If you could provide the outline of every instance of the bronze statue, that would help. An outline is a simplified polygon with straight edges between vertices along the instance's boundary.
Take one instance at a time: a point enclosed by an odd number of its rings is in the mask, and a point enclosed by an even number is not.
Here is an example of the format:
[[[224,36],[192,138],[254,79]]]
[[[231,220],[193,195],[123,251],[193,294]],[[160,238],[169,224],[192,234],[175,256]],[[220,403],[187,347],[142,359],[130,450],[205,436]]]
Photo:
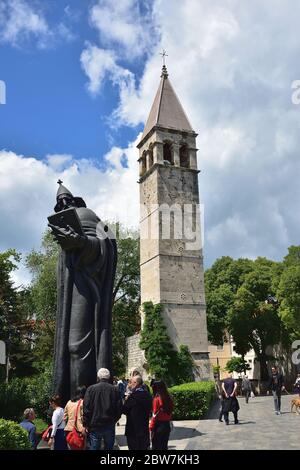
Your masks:
[[[59,257],[57,279],[58,292],[54,360],[54,392],[60,396],[64,404],[74,393],[77,387],[83,385],[87,386],[96,383],[97,370],[102,367],[112,370],[111,322],[112,318],[112,295],[117,259],[117,250],[115,240],[111,233],[92,210],[88,209],[82,198],[74,197],[69,190],[62,185],[62,181],[58,180],[59,186],[57,193],[57,202],[54,215],[48,217],[50,227],[55,238],[62,248]]]

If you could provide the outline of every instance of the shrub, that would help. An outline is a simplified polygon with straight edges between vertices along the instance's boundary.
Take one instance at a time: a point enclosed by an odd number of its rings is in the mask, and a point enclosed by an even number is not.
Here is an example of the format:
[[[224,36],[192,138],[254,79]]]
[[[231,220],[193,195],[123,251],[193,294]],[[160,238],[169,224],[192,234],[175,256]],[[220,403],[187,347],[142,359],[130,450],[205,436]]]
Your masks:
[[[215,396],[215,387],[214,382],[208,381],[210,382],[193,382],[175,386],[169,389],[171,395],[174,403],[173,420],[201,419],[207,412]]]
[[[46,419],[49,406],[49,397],[51,394],[51,373],[49,367],[45,371],[38,375],[24,378],[13,378],[8,384],[4,383],[0,383],[0,417],[17,421],[21,420],[25,408],[32,407],[40,418]]]
[[[47,421],[47,412],[49,408],[49,398],[52,392],[52,372],[48,366],[45,371],[38,375],[34,376],[27,380],[27,397],[29,405],[27,406],[33,407],[37,415],[41,418]]]
[[[28,433],[20,427],[20,425],[12,421],[0,419],[0,450],[30,450],[31,448],[28,437]]]
[[[4,383],[0,383],[0,417],[7,419],[10,419],[14,421],[19,421],[25,408],[29,407],[30,405],[27,398],[27,386],[26,379],[14,378],[8,384]]]

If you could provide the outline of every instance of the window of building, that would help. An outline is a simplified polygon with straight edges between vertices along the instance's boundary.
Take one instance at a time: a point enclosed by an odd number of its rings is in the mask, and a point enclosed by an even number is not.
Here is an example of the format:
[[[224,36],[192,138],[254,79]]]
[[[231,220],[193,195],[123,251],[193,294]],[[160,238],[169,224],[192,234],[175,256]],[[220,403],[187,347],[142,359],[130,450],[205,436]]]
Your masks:
[[[140,176],[141,176],[145,173],[147,169],[146,164],[146,153],[144,152],[141,159],[141,163]]]
[[[180,162],[180,166],[182,167],[189,168],[190,164],[189,159],[189,153],[188,148],[186,144],[183,144],[180,148],[179,152]]]
[[[153,165],[153,151],[151,147],[148,152],[149,169],[148,167],[149,170]]]
[[[163,146],[163,160],[169,162],[171,164],[173,164],[172,151],[172,147],[170,143],[166,142]]]

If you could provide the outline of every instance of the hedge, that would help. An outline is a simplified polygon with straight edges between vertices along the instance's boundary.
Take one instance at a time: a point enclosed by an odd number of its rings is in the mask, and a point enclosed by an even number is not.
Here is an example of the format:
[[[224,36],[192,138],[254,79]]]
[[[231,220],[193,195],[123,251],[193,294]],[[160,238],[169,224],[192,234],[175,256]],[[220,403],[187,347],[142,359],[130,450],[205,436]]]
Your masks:
[[[0,383],[0,417],[3,418],[19,422],[21,420],[23,413],[26,408],[33,408],[39,417],[45,420],[47,416],[47,411],[49,407],[49,398],[51,394],[51,375],[49,371],[45,371],[39,375],[25,378],[14,378],[10,380],[8,384],[4,383]]]
[[[208,381],[206,382],[193,382],[175,386],[169,389],[171,395],[174,403],[173,419],[176,420],[200,419],[206,414],[215,396],[215,387],[214,382]]]
[[[31,448],[28,436],[28,432],[23,429],[19,424],[9,420],[0,419],[0,450],[30,450]]]

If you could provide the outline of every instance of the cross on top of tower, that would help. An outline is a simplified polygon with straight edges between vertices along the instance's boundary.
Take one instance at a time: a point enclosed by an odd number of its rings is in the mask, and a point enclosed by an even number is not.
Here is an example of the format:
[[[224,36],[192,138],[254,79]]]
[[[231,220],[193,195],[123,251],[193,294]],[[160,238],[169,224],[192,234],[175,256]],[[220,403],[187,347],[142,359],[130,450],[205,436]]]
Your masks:
[[[166,69],[165,61],[165,57],[168,56],[168,55],[164,49],[163,50],[160,54],[162,57],[163,63],[161,77],[166,77],[167,79],[168,75],[167,68]]]
[[[57,184],[61,185],[61,184],[64,182],[59,179],[57,182]]]
[[[168,56],[168,55],[164,49],[163,49],[162,53],[159,54],[162,56],[163,64],[164,67],[165,65],[165,57]]]

